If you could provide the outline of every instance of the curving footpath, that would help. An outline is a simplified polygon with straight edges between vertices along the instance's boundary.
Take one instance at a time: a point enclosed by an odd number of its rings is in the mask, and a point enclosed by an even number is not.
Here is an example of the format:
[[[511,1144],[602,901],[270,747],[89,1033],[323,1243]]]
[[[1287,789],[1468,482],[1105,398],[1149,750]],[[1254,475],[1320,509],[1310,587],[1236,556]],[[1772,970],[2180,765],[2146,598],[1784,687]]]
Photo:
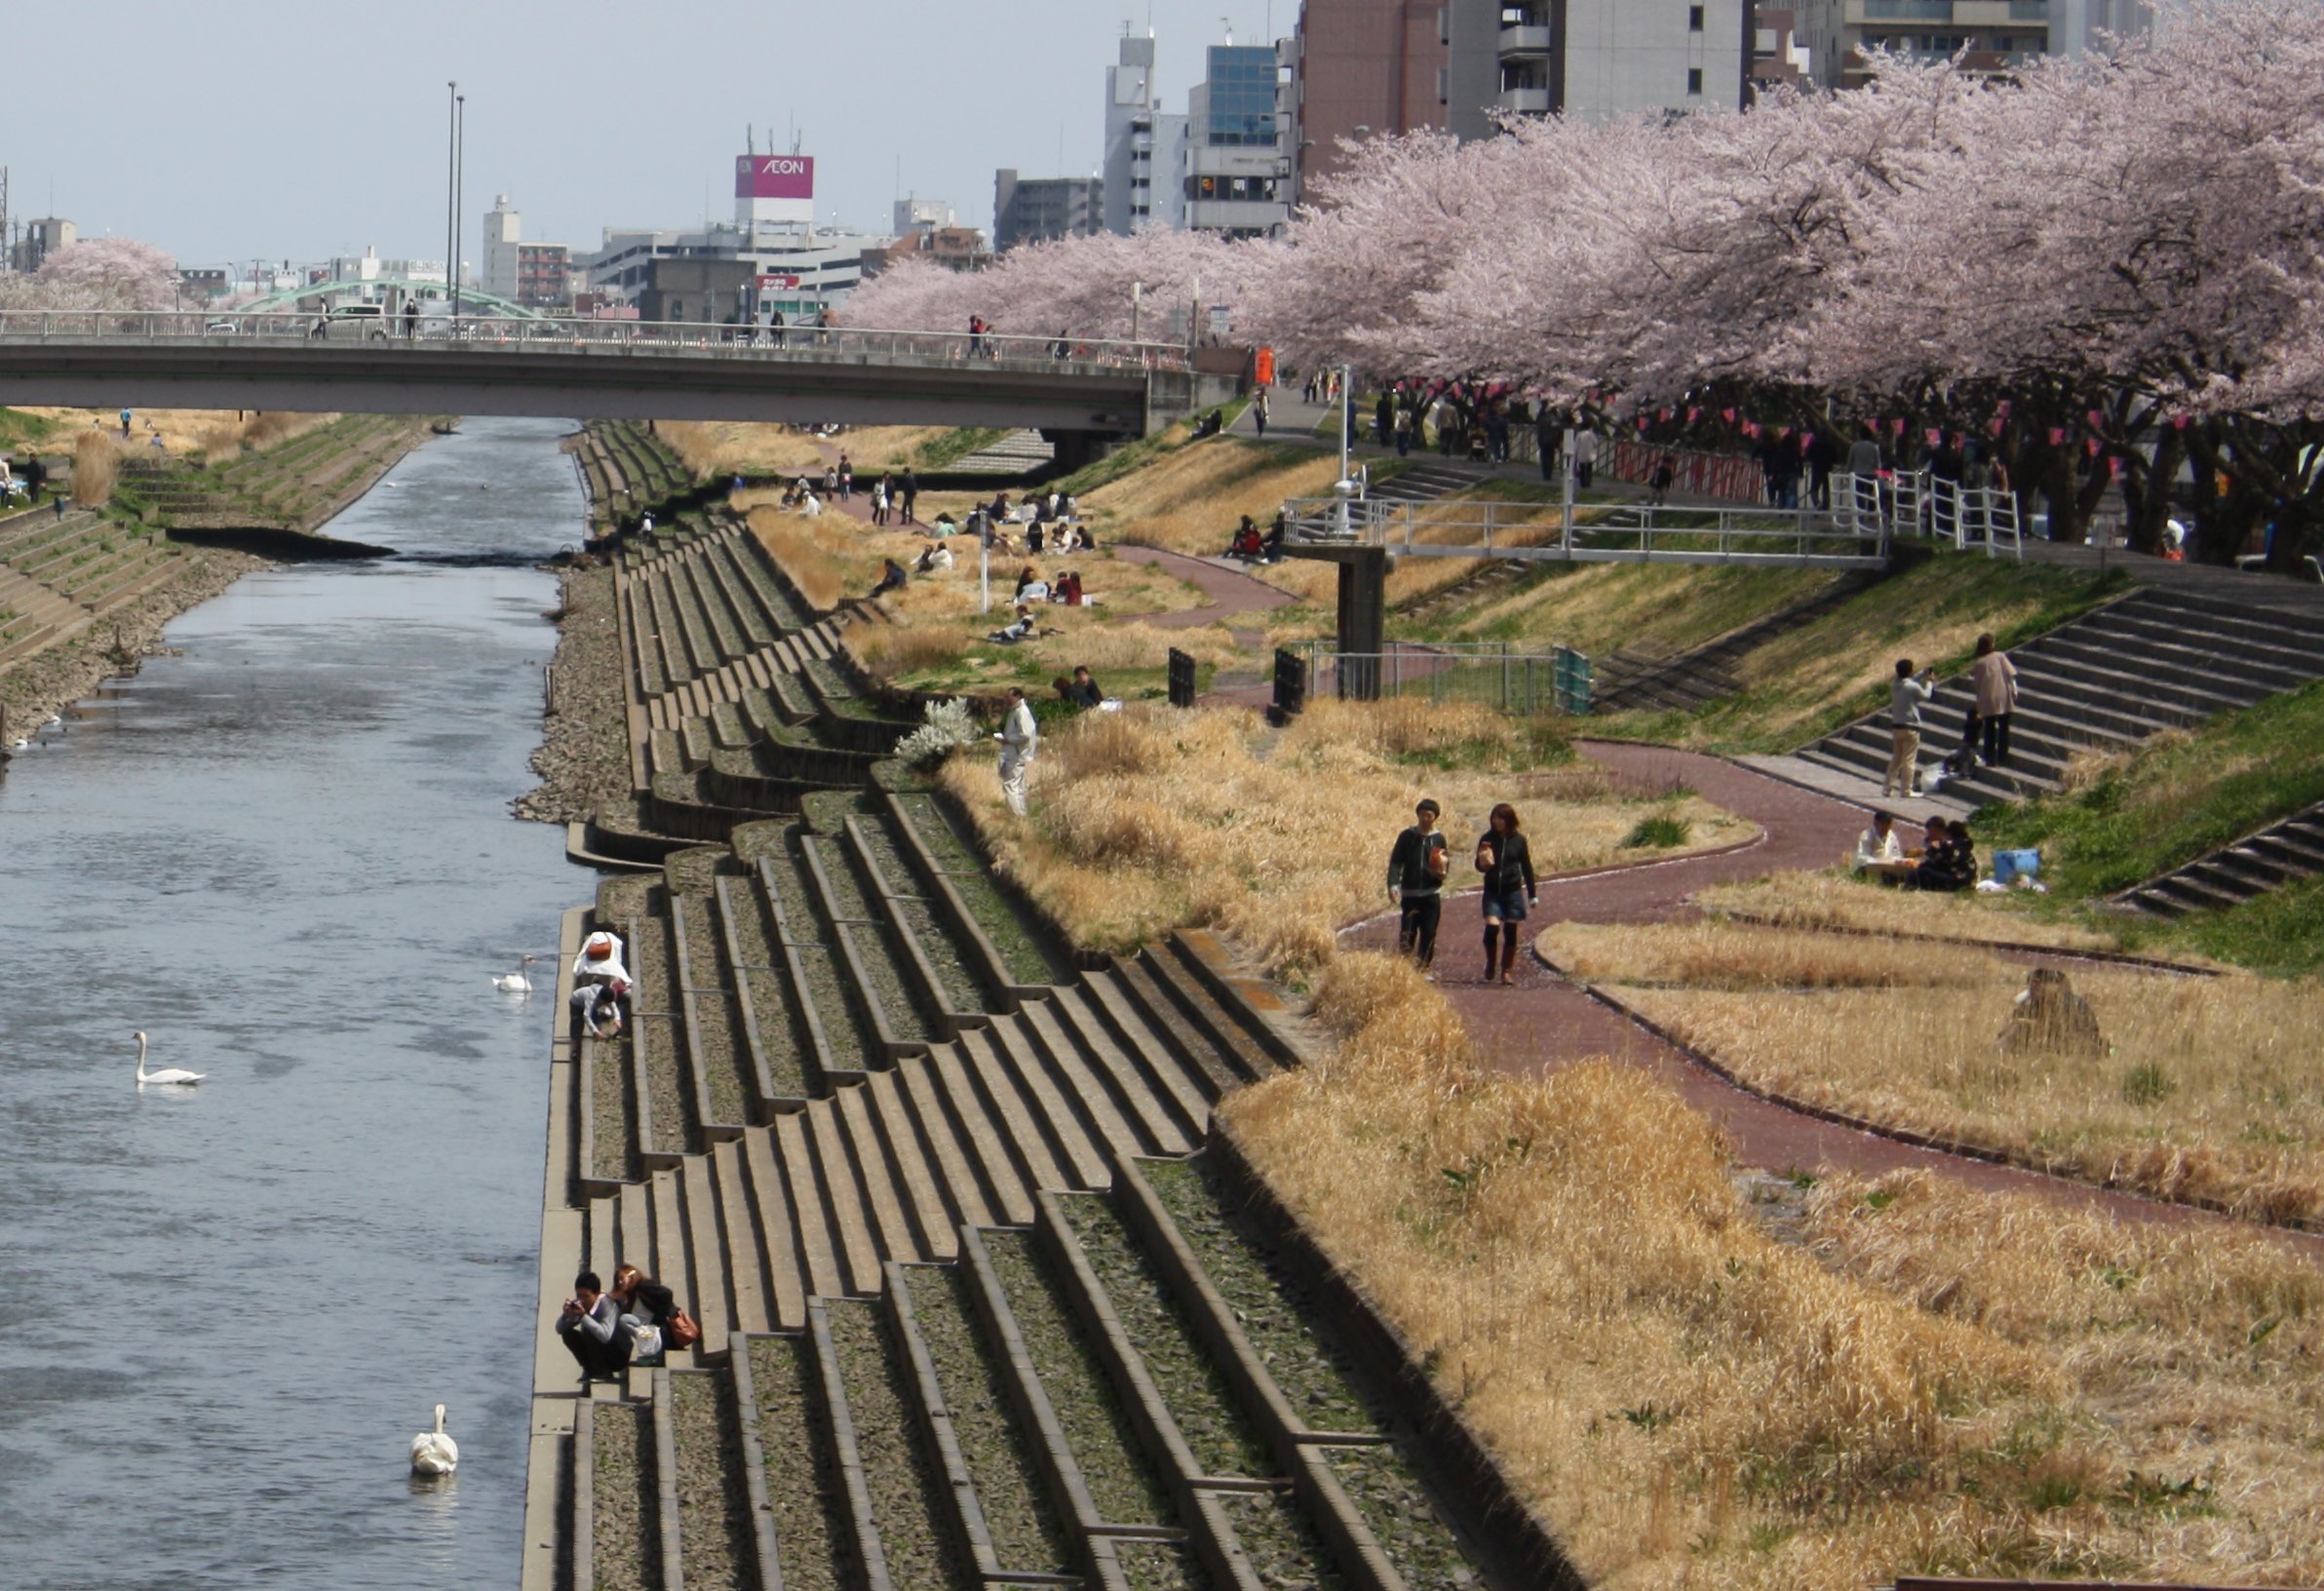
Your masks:
[[[1539,1073],[1606,1055],[1646,1069],[1718,1123],[1742,1166],[1773,1172],[1851,1172],[1869,1176],[1921,1169],[1990,1191],[2025,1194],[2137,1221],[2225,1221],[2201,1210],[1916,1145],[1834,1121],[1760,1097],[1709,1070],[1684,1051],[1561,976],[1535,955],[1525,958],[1514,989],[1482,984],[1472,973],[1481,939],[1459,906],[1475,898],[1471,890],[1448,912],[1437,956],[1442,990],[1457,1009],[1487,1063],[1512,1074]],[[1707,756],[1656,747],[1592,742],[1579,749],[1645,789],[1681,785],[1760,827],[1761,838],[1740,847],[1661,863],[1543,880],[1540,923],[1556,920],[1618,923],[1665,921],[1687,914],[1694,892],[1719,883],[1755,878],[1775,871],[1822,869],[1847,853],[1866,817],[1862,809]],[[1392,914],[1361,924],[1350,937],[1368,948],[1392,949],[1396,922]],[[2324,1239],[2280,1228],[2260,1228],[2322,1256]]]

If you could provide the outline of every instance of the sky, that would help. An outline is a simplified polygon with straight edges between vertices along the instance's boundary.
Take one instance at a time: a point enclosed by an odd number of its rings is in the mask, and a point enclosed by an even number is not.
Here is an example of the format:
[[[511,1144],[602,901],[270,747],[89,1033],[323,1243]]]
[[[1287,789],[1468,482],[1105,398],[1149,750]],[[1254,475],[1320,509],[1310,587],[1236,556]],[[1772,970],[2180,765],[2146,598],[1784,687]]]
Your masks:
[[[386,7],[335,7],[269,0],[105,0],[43,8],[35,30],[9,30],[45,64],[7,72],[0,93],[0,164],[10,169],[12,220],[61,214],[91,236],[134,237],[165,248],[189,268],[262,257],[313,260],[375,246],[383,257],[444,257],[446,203],[448,80],[459,79],[466,104],[466,258],[481,259],[481,216],[504,191],[522,213],[524,238],[594,249],[604,226],[688,226],[732,215],[732,166],[750,127],[817,158],[818,219],[884,233],[897,190],[951,203],[963,224],[990,228],[993,170],[1012,165],[1028,176],[1090,173],[1100,163],[1105,78],[1126,19],[1156,29],[1163,104],[1180,110],[1226,19],[1242,44],[1292,29],[1298,0],[857,0],[847,4],[717,0],[656,6],[606,0],[404,0]]]

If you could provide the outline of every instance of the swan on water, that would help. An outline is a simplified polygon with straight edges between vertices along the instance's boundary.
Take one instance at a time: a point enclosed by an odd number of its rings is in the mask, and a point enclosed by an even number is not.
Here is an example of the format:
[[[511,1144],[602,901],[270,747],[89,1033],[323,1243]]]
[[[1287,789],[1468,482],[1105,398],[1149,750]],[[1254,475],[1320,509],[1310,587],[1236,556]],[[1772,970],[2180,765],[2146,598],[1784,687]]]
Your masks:
[[[511,974],[495,975],[492,980],[494,989],[503,992],[528,993],[533,990],[524,969],[540,958],[530,954],[522,955],[517,972]]]
[[[450,1474],[456,1469],[459,1455],[456,1443],[445,1430],[445,1406],[439,1404],[434,1407],[435,1421],[433,1430],[420,1432],[412,1437],[410,1447],[410,1467],[415,1474],[435,1476]]]
[[[141,1029],[134,1033],[137,1046],[136,1082],[140,1087],[147,1084],[193,1086],[202,1081],[205,1075],[178,1068],[166,1068],[150,1072],[146,1069],[147,1036]]]

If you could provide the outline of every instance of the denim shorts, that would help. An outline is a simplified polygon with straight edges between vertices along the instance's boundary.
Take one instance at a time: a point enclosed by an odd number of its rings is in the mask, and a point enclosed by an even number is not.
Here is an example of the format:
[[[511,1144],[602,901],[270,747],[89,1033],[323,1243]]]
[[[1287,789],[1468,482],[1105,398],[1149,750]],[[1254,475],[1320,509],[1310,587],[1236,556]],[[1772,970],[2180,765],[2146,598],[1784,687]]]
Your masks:
[[[1497,920],[1512,923],[1525,920],[1527,913],[1527,899],[1522,889],[1501,893],[1487,888],[1482,897],[1483,914],[1488,921]]]

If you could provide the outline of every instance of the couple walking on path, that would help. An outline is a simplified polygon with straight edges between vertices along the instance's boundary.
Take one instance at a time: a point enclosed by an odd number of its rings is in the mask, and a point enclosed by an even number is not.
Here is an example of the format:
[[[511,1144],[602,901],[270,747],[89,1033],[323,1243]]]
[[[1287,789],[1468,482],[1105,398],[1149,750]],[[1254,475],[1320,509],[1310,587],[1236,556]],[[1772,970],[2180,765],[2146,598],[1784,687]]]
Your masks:
[[[1512,984],[1519,925],[1538,903],[1537,881],[1529,843],[1514,807],[1504,802],[1492,808],[1487,831],[1479,836],[1471,863],[1482,876],[1485,966],[1480,982]],[[1433,982],[1432,964],[1441,916],[1443,887],[1450,872],[1450,840],[1436,826],[1442,810],[1436,801],[1425,797],[1415,807],[1415,823],[1398,835],[1388,863],[1386,886],[1400,907],[1398,953],[1412,955]]]

